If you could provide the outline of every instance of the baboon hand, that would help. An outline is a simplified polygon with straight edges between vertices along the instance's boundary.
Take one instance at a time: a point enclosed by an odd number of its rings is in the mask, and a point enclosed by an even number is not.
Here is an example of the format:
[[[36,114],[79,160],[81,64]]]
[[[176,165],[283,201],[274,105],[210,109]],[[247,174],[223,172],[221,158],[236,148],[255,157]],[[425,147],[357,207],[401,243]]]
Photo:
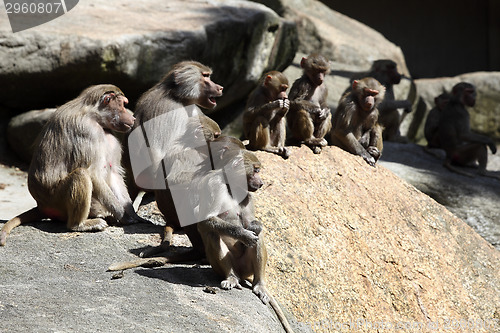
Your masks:
[[[374,159],[378,159],[379,158],[381,154],[378,148],[373,146],[369,146],[367,149],[367,151]]]
[[[250,247],[255,247],[259,238],[257,234],[255,232],[245,229],[243,229],[242,232],[241,237],[238,239],[242,242],[247,246]]]
[[[323,120],[327,118],[330,113],[330,108],[322,108],[324,109],[320,109],[317,115],[318,119],[319,120]]]
[[[286,113],[287,112],[288,112],[290,106],[290,102],[289,99],[285,98],[281,99],[279,99],[274,102],[276,102],[278,107]]]
[[[409,100],[405,100],[404,102],[403,100],[403,105],[402,109],[403,108],[405,113],[408,113],[412,111],[412,104]]]
[[[489,147],[492,153],[492,154],[496,154],[497,149],[494,143],[492,142],[488,144]]]
[[[367,154],[363,156],[364,159],[370,166],[375,167],[376,161],[373,156],[369,155],[371,154]]]

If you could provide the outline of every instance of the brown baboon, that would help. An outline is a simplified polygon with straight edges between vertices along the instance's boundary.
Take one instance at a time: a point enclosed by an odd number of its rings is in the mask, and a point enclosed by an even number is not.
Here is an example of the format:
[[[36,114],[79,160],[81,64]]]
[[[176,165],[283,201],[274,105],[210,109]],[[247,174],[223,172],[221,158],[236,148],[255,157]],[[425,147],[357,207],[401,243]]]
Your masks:
[[[37,203],[36,207],[10,220],[3,226],[0,236],[0,245],[5,245],[6,237],[12,229],[20,224],[34,221],[44,218],[67,221],[68,229],[76,231],[101,231],[108,225],[105,219],[113,218],[123,223],[129,223],[135,221],[143,221],[135,212],[124,182],[122,169],[120,164],[122,149],[120,143],[110,131],[126,132],[130,130],[134,122],[134,118],[123,106],[129,102],[119,88],[112,85],[98,85],[87,88],[75,99],[59,107],[44,127],[37,140],[37,146],[30,165],[28,176],[29,191]]]
[[[134,127],[143,126],[147,121],[151,125],[150,130],[155,136],[148,141],[150,147],[157,158],[172,164],[178,154],[184,150],[182,145],[175,147],[171,146],[179,136],[196,134],[190,132],[190,126],[195,126],[191,118],[167,117],[165,122],[149,122],[157,117],[193,104],[210,110],[216,106],[216,98],[222,96],[223,87],[213,82],[210,77],[212,70],[208,67],[198,62],[192,61],[185,61],[177,64],[165,75],[161,81],[140,97],[135,110],[136,122]],[[179,218],[169,187],[155,190],[155,196],[158,207],[164,216],[166,223],[162,243],[159,247],[151,248],[143,252],[140,256],[149,256],[161,252],[169,247],[173,231],[181,228]],[[220,135],[220,129],[214,121],[200,113],[198,117],[203,134],[208,141]],[[192,259],[203,257],[203,246],[195,225],[188,225],[184,229],[193,245]],[[195,163],[199,157],[199,152],[191,151]],[[177,182],[174,175],[166,175],[173,183]],[[190,154],[184,154],[184,158],[189,158]],[[178,175],[181,170],[174,170]]]
[[[306,58],[302,58],[301,63],[303,70],[303,75],[293,83],[289,96],[291,102],[289,111],[287,115],[287,122],[294,138],[303,142],[311,148],[314,153],[320,153],[322,148],[328,144],[324,137],[331,130],[331,113],[326,101],[327,100],[328,90],[324,83],[325,75],[329,73],[330,67],[329,62],[321,55],[313,54]]]
[[[448,93],[445,92],[434,98],[435,107],[430,110],[427,117],[424,127],[424,135],[427,141],[427,148],[441,148],[439,141],[439,132],[438,127],[440,119],[442,112],[446,107],[451,97]]]
[[[353,81],[352,90],[344,95],[341,99],[333,118],[333,125],[331,133],[331,143],[347,151],[360,156],[373,167],[381,155],[383,147],[382,135],[382,127],[377,123],[378,111],[377,107],[384,98],[385,89],[378,81],[370,77]]]
[[[473,174],[461,170],[455,167],[455,165],[464,166],[477,162],[478,164],[478,174],[497,178],[486,171],[487,161],[487,146],[494,155],[497,149],[494,142],[488,137],[474,133],[470,129],[470,115],[465,106],[471,107],[475,105],[476,99],[476,89],[471,83],[462,82],[455,85],[452,89],[451,98],[442,112],[438,126],[440,146],[446,151],[446,157],[444,166],[451,171],[468,176],[473,177]]]
[[[217,165],[230,166],[230,170],[237,172],[234,176],[240,177],[246,181],[236,184],[246,188],[239,188],[232,183],[229,188],[225,172],[221,172],[221,168],[212,170],[207,173],[193,179],[191,186],[210,189],[206,194],[199,198],[199,211],[212,212],[208,214],[206,219],[197,224],[197,228],[202,238],[207,258],[215,272],[223,278],[221,285],[222,289],[242,288],[240,283],[244,281],[252,281],[252,291],[266,304],[270,304],[287,332],[293,331],[281,308],[267,289],[265,281],[265,270],[267,262],[267,253],[265,245],[263,226],[261,222],[255,219],[253,201],[251,193],[258,190],[263,184],[259,174],[261,164],[254,154],[242,148],[240,140],[228,137],[221,137],[213,141],[213,145],[218,148],[212,150],[215,159],[219,159]],[[111,271],[122,270],[140,266],[147,267],[159,266],[169,263],[183,261],[184,257],[159,257],[112,264],[107,270]],[[246,193],[238,198],[237,193]]]
[[[377,60],[373,62],[370,72],[365,76],[372,77],[379,81],[386,89],[385,97],[378,107],[379,113],[379,122],[383,128],[383,139],[388,141],[407,142],[407,138],[400,135],[399,127],[402,119],[397,109],[403,109],[406,113],[411,112],[412,105],[410,101],[406,100],[395,100],[393,85],[395,84],[399,84],[402,77],[402,75],[398,72],[397,65],[394,61],[385,59],[386,60]]]
[[[277,154],[285,158],[289,158],[289,150],[285,147],[286,133],[286,120],[285,116],[289,109],[289,102],[286,91],[288,88],[288,80],[283,73],[276,71],[272,71],[265,74],[260,80],[257,88],[249,96],[243,116],[243,127],[244,133],[249,142],[248,147],[253,150],[261,150]]]
[[[232,201],[230,208],[222,213],[210,216],[207,220],[198,223],[198,229],[203,240],[208,261],[216,273],[223,278],[221,289],[241,288],[240,282],[251,280],[253,292],[266,304],[270,303],[284,327],[286,332],[293,332],[291,327],[278,304],[267,289],[265,281],[265,270],[267,262],[267,251],[265,245],[263,228],[261,222],[255,219],[253,201],[251,193],[257,191],[263,184],[258,174],[261,166],[260,162],[254,154],[245,150],[235,154],[240,149],[234,148],[224,153],[224,165],[244,164],[244,168],[234,168],[245,174],[240,175],[247,179],[246,185],[248,192],[245,198],[240,202],[234,198],[234,188],[229,189],[222,181],[211,184],[218,189],[213,192],[213,196],[207,200],[210,207],[219,207]],[[213,183],[214,176],[209,174],[206,178]],[[203,178],[199,182],[204,183]]]

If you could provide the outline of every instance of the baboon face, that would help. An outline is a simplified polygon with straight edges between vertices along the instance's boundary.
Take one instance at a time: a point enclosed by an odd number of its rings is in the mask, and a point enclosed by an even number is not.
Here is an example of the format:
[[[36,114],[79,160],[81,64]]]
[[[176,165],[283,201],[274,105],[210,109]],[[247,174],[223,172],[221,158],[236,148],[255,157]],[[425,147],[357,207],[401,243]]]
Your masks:
[[[128,99],[121,93],[110,91],[103,94],[98,108],[102,118],[101,125],[104,128],[120,132],[128,132],[133,126],[135,119],[124,106],[128,103]]]

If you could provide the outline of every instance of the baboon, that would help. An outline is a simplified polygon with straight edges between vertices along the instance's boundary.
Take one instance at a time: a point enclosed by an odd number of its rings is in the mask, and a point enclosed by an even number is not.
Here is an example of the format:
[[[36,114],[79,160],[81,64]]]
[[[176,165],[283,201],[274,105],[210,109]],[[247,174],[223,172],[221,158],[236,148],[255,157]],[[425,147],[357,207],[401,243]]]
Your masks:
[[[214,271],[223,278],[221,285],[222,289],[242,288],[241,282],[250,280],[252,284],[252,290],[264,304],[270,304],[287,332],[293,331],[281,308],[267,289],[265,281],[265,269],[267,262],[267,254],[264,238],[264,232],[262,223],[255,219],[253,201],[251,193],[257,191],[263,184],[259,174],[261,164],[255,155],[245,149],[241,149],[242,145],[237,139],[226,137],[220,137],[214,141],[214,159],[221,159],[214,165],[227,166],[245,181],[240,184],[245,189],[228,185],[226,172],[216,166],[214,170],[193,179],[191,185],[194,193],[198,192],[197,188],[206,195],[200,195],[198,211],[206,213],[208,217],[197,224],[197,228],[203,240],[206,256]],[[121,270],[140,266],[147,267],[160,266],[166,263],[178,262],[178,257],[156,257],[128,262],[116,263],[109,266],[108,271]],[[246,193],[243,197],[237,193]],[[223,144],[217,146],[217,141]]]
[[[427,148],[441,148],[439,141],[439,132],[438,127],[440,119],[442,112],[446,107],[451,97],[449,93],[445,92],[434,98],[435,107],[430,110],[427,117],[424,127],[424,135],[427,141]]]
[[[4,225],[0,234],[0,245],[5,245],[7,236],[13,228],[21,224],[35,221],[45,218],[66,221],[68,229],[75,231],[101,231],[109,224],[105,221],[115,219],[122,223],[130,223],[134,221],[145,221],[135,213],[123,179],[123,172],[120,164],[122,149],[120,143],[110,131],[125,132],[130,131],[135,119],[124,107],[129,102],[120,89],[113,85],[96,85],[86,89],[75,99],[58,108],[41,131],[28,173],[28,189],[37,203],[36,207],[10,220]]]
[[[374,61],[370,70],[366,76],[374,78],[386,87],[385,97],[378,107],[379,113],[379,119],[378,121],[383,128],[383,139],[389,141],[404,142],[408,142],[407,138],[401,136],[399,129],[400,124],[402,120],[400,115],[397,109],[403,109],[407,113],[411,112],[412,104],[409,100],[395,100],[393,85],[395,84],[399,84],[402,76],[398,71],[396,63],[391,60],[386,59]]]
[[[249,96],[243,116],[243,126],[244,134],[249,141],[248,148],[254,150],[261,150],[277,154],[285,158],[289,158],[289,150],[285,147],[286,133],[286,115],[289,109],[290,103],[286,91],[288,88],[288,80],[284,74],[278,71],[272,71],[265,74],[260,80],[257,87]]]
[[[306,144],[312,149],[314,153],[320,153],[322,148],[328,144],[324,137],[331,130],[331,113],[326,101],[327,101],[328,89],[324,83],[325,75],[329,73],[330,67],[329,62],[322,56],[317,54],[313,54],[306,58],[302,58],[301,63],[303,70],[303,75],[295,81],[290,90],[290,109],[287,115],[287,122],[294,138]]]
[[[491,175],[486,171],[487,159],[487,146],[494,155],[497,149],[495,143],[488,137],[478,134],[472,132],[470,128],[470,115],[466,108],[474,106],[476,101],[476,90],[473,84],[465,82],[460,82],[452,88],[450,100],[442,112],[438,126],[440,146],[445,150],[446,154],[444,165],[449,170],[466,176],[473,177],[474,175],[456,168],[455,165],[464,166],[477,162],[478,164],[478,174],[498,178],[498,177]]]
[[[175,159],[174,155],[178,156],[179,150],[183,150],[183,146],[175,149],[171,146],[180,136],[193,134],[188,131],[190,118],[173,116],[166,118],[167,122],[149,122],[155,118],[193,104],[206,109],[213,109],[216,105],[216,98],[222,96],[223,87],[215,83],[211,79],[212,69],[198,62],[192,61],[185,61],[177,64],[163,77],[161,81],[141,96],[135,110],[136,122],[134,127],[143,126],[148,121],[153,138],[149,138],[149,146],[158,164],[162,161],[173,163]],[[158,189],[154,191],[157,204],[166,221],[166,225],[161,246],[145,250],[140,256],[150,256],[163,251],[169,247],[173,231],[181,228],[175,205],[169,187],[165,189]],[[195,226],[191,225],[183,228],[193,245],[192,259],[203,257],[203,245]],[[220,129],[216,123],[208,117],[200,113],[198,117],[205,137],[211,139],[220,135]],[[172,183],[178,182],[173,175],[166,175]],[[194,159],[198,160],[198,153],[193,153]],[[181,170],[175,170],[178,174]]]
[[[260,188],[263,184],[258,174],[261,167],[260,162],[253,153],[243,150],[238,154],[231,154],[238,151],[231,148],[225,155],[223,164],[233,165],[243,163],[245,168],[234,168],[245,174],[239,175],[247,178],[247,196],[240,202],[234,198],[234,188],[228,189],[222,180],[214,182],[214,175],[207,175],[205,179],[211,182],[213,187],[217,189],[210,198],[204,198],[208,207],[217,208],[230,203],[229,209],[216,215],[212,215],[208,219],[197,224],[199,232],[202,237],[207,258],[215,272],[223,278],[221,285],[222,289],[242,288],[240,282],[251,280],[253,292],[259,297],[264,304],[270,303],[284,327],[286,332],[293,332],[291,327],[278,304],[267,289],[265,281],[265,270],[267,262],[267,251],[265,245],[263,228],[261,222],[255,219],[253,201],[251,194]],[[202,179],[201,184],[206,180]]]
[[[361,156],[369,165],[374,166],[381,155],[383,147],[382,132],[382,127],[377,123],[378,115],[378,111],[377,107],[384,98],[385,88],[374,78],[369,77],[358,80],[354,80],[352,84],[352,90],[348,92],[340,99],[339,104],[332,121],[333,125],[331,133],[331,143],[351,153]]]

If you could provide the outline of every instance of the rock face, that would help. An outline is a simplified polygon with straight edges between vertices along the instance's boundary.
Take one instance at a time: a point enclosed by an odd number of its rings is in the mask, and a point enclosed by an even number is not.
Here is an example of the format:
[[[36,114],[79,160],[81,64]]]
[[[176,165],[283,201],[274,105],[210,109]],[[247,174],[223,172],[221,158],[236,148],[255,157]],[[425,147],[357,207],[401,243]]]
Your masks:
[[[35,110],[24,113],[12,118],[9,123],[7,129],[7,140],[11,148],[16,154],[19,157],[24,161],[30,163],[32,154],[33,154],[34,144],[39,133],[49,118],[55,111],[57,109],[46,109],[42,110]]]
[[[120,87],[132,101],[160,79],[172,65],[182,60],[197,60],[213,67],[214,72],[213,79],[227,88],[219,104],[222,107],[245,96],[266,69],[284,69],[293,59],[297,45],[295,25],[287,23],[267,7],[252,2],[233,0],[209,1],[168,1],[154,0],[145,2],[96,0],[91,3],[82,1],[72,10],[56,20],[29,30],[13,34],[7,20],[0,22],[0,80],[2,87],[0,94],[1,107],[25,110],[46,107],[53,107],[72,99],[88,85],[99,83],[113,83]]]
[[[370,167],[360,158],[330,146],[316,156],[306,147],[293,147],[291,159],[285,160],[272,154],[256,152],[263,165],[261,175],[266,185],[255,194],[257,217],[265,224],[269,257],[267,274],[268,286],[278,301],[300,321],[293,323],[297,332],[320,332],[341,331],[372,332],[377,328],[401,327],[414,332],[459,331],[498,332],[500,315],[500,253],[445,208],[382,166]],[[145,224],[128,226],[123,228],[111,227],[100,233],[69,233],[60,223],[42,222],[16,228],[10,236],[6,247],[0,248],[2,259],[0,273],[3,279],[0,311],[3,329],[10,332],[43,331],[94,331],[153,332],[164,330],[198,332],[280,332],[281,328],[270,309],[262,304],[249,289],[225,291],[217,289],[220,282],[207,265],[170,265],[154,269],[138,269],[126,272],[121,279],[112,280],[113,274],[104,271],[113,262],[133,259],[145,246],[157,244],[159,227]],[[6,176],[0,196],[9,188],[9,201],[22,202],[28,194],[25,186],[19,186],[17,191],[10,190],[14,183]],[[12,205],[7,205],[0,213],[3,221],[13,216]],[[185,246],[182,236],[175,235],[174,246]],[[216,291],[215,295],[204,292],[206,285]],[[145,217],[155,220],[153,211]],[[25,319],[35,317],[34,323]]]
[[[477,90],[477,98],[476,105],[472,108],[468,108],[471,116],[471,129],[487,135],[498,140],[500,136],[500,72],[477,72],[475,73],[468,73],[455,77],[451,77],[428,79],[421,79],[415,80],[417,87],[418,94],[422,99],[426,107],[408,115],[403,124],[403,132],[407,133],[410,138],[419,143],[426,143],[423,132],[423,128],[428,112],[434,105],[434,98],[444,91],[450,92],[453,86],[458,83],[463,81],[471,83],[475,85]]]
[[[380,33],[359,22],[337,12],[317,0],[258,0],[254,1],[265,4],[286,18],[297,23],[299,38],[299,51],[305,54],[309,54],[314,52],[322,54],[333,62],[333,69],[345,71],[363,71],[369,68],[374,60],[381,59],[391,59],[395,61],[403,73],[409,74],[401,49],[389,41]]]
[[[424,151],[423,147],[415,144],[384,143],[384,152],[381,158],[380,164],[389,169],[406,181],[444,206],[468,224],[479,234],[500,251],[500,205],[500,181],[487,177],[479,177],[471,178],[453,173],[444,168],[442,164],[445,158],[444,150],[434,149],[432,152],[435,156]],[[500,156],[494,155],[488,149],[488,162],[487,169],[492,174],[500,178]],[[474,173],[472,168],[463,168],[465,172]]]
[[[291,159],[285,160],[271,154],[257,153],[263,164],[262,176],[266,185],[256,193],[257,216],[266,225],[269,244],[269,285],[279,299],[302,323],[319,331],[342,331],[352,329],[358,332],[373,332],[375,324],[380,329],[389,325],[410,325],[420,332],[430,332],[437,326],[442,332],[447,325],[483,323],[490,326],[469,326],[480,332],[494,332],[500,315],[500,253],[448,210],[380,165],[373,169],[360,158],[333,147],[328,147],[318,156],[305,147],[293,149]]]

